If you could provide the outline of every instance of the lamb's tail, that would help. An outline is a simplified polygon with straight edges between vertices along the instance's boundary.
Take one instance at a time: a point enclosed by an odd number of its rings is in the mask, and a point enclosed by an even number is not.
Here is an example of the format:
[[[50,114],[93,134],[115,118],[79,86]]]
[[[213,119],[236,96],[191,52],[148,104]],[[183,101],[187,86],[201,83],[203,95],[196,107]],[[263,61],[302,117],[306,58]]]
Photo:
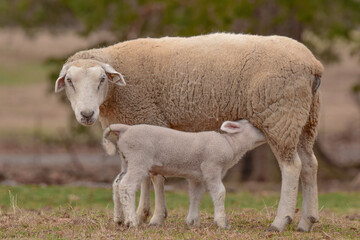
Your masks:
[[[120,136],[120,135],[125,132],[128,128],[128,126],[127,125],[119,124],[113,124],[104,130],[103,137],[103,147],[106,153],[111,156],[116,154],[116,144],[113,143],[109,138],[111,133],[114,133],[117,137],[118,140]]]

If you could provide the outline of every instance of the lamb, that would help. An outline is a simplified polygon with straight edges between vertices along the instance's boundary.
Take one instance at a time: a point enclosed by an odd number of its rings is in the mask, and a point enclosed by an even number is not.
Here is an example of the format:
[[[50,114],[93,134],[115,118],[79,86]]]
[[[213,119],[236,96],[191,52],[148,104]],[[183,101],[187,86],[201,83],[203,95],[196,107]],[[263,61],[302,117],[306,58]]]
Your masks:
[[[115,146],[108,139],[111,132],[118,136],[117,145],[120,153],[125,163],[124,174],[115,178],[113,191],[115,204],[114,217],[119,219],[118,215],[121,211],[120,206],[122,205],[126,225],[137,227],[139,222],[135,213],[135,194],[139,185],[148,174],[168,176],[183,177],[189,181],[190,208],[186,221],[188,225],[196,225],[200,224],[199,213],[200,202],[206,186],[211,194],[214,205],[214,221],[221,228],[229,228],[226,218],[224,202],[225,198],[225,189],[222,180],[228,169],[237,163],[246,152],[264,143],[265,139],[263,134],[246,120],[234,121],[225,121],[221,127],[225,134],[221,134],[213,131],[194,133],[182,132],[162,127],[146,125],[136,125],[132,126],[120,124],[112,124],[104,131],[103,144],[106,151],[110,154],[115,154]]]
[[[323,66],[303,44],[289,38],[277,36],[257,36],[240,34],[217,33],[185,38],[181,37],[147,38],[122,42],[108,47],[78,52],[67,60],[55,84],[56,93],[64,89],[80,124],[91,125],[99,118],[103,129],[114,123],[156,125],[184,131],[209,131],[218,129],[223,121],[228,120],[246,119],[265,134],[267,142],[276,156],[281,169],[282,179],[281,195],[276,216],[269,230],[282,231],[291,222],[294,216],[299,177],[301,177],[303,193],[302,217],[297,229],[301,231],[310,231],[313,225],[318,219],[317,171],[318,165],[312,148],[317,134],[320,104],[318,87],[323,70]],[[150,223],[161,224],[166,216],[165,200],[161,198],[163,194],[163,177],[154,177],[155,181],[154,185],[156,198],[155,211]],[[142,185],[138,214],[149,212],[149,177]]]

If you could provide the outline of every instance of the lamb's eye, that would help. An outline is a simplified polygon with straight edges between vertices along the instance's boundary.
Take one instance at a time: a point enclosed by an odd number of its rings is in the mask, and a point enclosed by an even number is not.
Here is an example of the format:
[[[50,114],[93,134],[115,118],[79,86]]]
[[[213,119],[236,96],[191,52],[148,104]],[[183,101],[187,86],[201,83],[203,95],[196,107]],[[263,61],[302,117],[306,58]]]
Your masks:
[[[105,77],[101,77],[100,80],[101,85],[103,82],[104,84],[105,78]]]

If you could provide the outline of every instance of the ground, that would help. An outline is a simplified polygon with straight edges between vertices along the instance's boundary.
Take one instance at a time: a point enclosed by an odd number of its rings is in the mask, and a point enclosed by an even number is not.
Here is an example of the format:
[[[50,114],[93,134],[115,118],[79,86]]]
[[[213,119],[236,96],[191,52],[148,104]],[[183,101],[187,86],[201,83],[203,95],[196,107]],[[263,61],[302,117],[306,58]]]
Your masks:
[[[213,222],[213,209],[210,197],[207,193],[201,203],[201,227],[188,228],[185,223],[185,219],[188,207],[188,197],[185,191],[167,191],[166,197],[169,214],[164,226],[158,227],[151,227],[144,225],[136,229],[117,226],[112,222],[111,188],[95,188],[60,186],[22,186],[14,187],[0,186],[0,238],[6,239],[10,238],[63,239],[82,239],[86,238],[97,239],[217,239],[352,239],[360,239],[360,230],[359,193],[325,193],[319,195],[320,215],[320,222],[316,224],[311,233],[302,233],[294,231],[299,220],[301,210],[297,209],[294,221],[287,230],[281,233],[270,232],[266,231],[275,216],[278,197],[278,192],[264,191],[250,192],[246,191],[227,193],[226,203],[228,219],[231,226],[230,230],[218,229]],[[298,206],[302,206],[299,197]]]

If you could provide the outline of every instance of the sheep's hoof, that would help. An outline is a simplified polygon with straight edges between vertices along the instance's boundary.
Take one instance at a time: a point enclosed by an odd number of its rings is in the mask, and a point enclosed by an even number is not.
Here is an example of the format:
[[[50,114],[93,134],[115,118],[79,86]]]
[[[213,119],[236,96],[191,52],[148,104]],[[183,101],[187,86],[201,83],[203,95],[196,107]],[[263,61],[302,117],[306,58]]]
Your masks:
[[[285,216],[287,217],[281,218],[276,217],[274,221],[271,225],[267,230],[268,231],[277,232],[281,232],[292,222],[292,218],[289,216]]]
[[[167,216],[167,212],[166,210],[164,214],[157,214],[155,213],[151,219],[149,223],[150,226],[159,226],[163,224]]]
[[[231,225],[227,223],[227,222],[226,218],[225,220],[217,221],[215,221],[215,223],[219,228],[226,229],[230,229],[231,227]]]
[[[115,217],[117,218],[114,218],[114,223],[119,226],[120,226],[124,223],[123,219],[119,218]]]
[[[145,209],[137,211],[137,216],[139,220],[140,223],[144,223],[151,214],[151,210],[149,209]]]
[[[137,228],[138,227],[138,223],[131,221],[127,222],[126,221],[124,225],[129,228]]]
[[[161,226],[164,222],[164,220],[160,220],[156,219],[153,220],[152,218],[148,225],[151,226]]]
[[[317,218],[316,218],[312,216],[311,216],[306,219],[308,220],[306,220],[302,218],[300,221],[299,225],[297,227],[297,231],[302,232],[310,232],[314,223],[318,222]]]
[[[128,220],[124,222],[124,224],[126,227],[133,228],[131,227],[137,228],[139,224],[139,223],[136,218],[134,219]]]
[[[275,232],[281,232],[280,229],[279,229],[276,227],[272,225],[270,227],[266,229],[266,231]]]
[[[200,220],[199,218],[195,218],[193,219],[187,219],[186,222],[187,226],[190,227],[196,227],[200,226]]]

